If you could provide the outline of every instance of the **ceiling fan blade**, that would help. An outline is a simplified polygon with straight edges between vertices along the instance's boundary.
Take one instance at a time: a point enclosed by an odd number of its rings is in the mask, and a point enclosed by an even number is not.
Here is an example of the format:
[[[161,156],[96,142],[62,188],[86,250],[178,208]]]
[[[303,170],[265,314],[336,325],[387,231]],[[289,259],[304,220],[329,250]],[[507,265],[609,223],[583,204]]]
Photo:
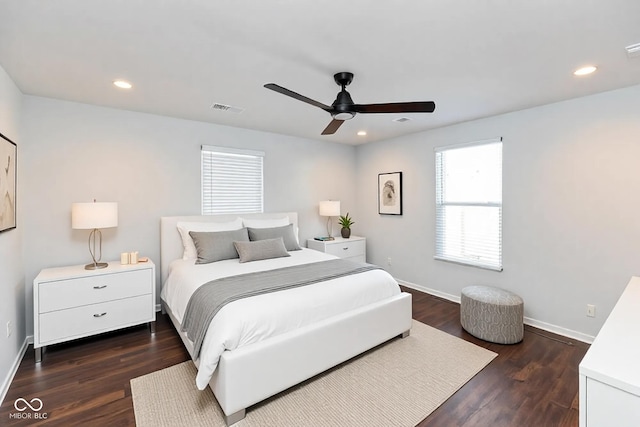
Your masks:
[[[333,119],[323,131],[321,134],[323,135],[327,135],[334,134],[338,129],[344,122],[344,120],[339,120]]]
[[[358,104],[352,106],[354,112],[367,114],[368,113],[432,113],[435,109],[435,103],[431,101],[426,102],[407,102],[393,103],[371,104]]]
[[[333,108],[324,104],[304,96],[292,91],[273,83],[269,83],[264,85],[264,87],[293,98],[304,102],[322,109],[326,111],[331,112]]]

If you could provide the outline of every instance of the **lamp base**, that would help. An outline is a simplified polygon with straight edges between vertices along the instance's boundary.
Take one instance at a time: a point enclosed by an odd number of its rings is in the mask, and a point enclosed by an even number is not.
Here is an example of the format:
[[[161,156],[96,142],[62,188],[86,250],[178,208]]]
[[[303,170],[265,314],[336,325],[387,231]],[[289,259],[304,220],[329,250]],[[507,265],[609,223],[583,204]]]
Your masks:
[[[326,240],[334,240],[333,236],[332,235],[332,225],[331,218],[329,215],[327,222],[327,233],[328,235]]]
[[[108,263],[92,263],[84,266],[85,269],[88,270],[93,270],[105,268],[108,266]]]

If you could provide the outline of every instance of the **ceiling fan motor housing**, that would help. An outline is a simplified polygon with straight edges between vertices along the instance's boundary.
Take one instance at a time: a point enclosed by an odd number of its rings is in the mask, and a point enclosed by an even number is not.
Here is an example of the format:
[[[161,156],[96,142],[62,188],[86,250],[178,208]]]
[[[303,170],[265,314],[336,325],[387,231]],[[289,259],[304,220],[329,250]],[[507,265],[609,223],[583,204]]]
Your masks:
[[[355,116],[355,112],[352,107],[353,107],[354,103],[350,95],[345,89],[338,93],[336,100],[333,102],[332,106],[334,111],[332,114],[333,118],[340,120],[349,120]]]

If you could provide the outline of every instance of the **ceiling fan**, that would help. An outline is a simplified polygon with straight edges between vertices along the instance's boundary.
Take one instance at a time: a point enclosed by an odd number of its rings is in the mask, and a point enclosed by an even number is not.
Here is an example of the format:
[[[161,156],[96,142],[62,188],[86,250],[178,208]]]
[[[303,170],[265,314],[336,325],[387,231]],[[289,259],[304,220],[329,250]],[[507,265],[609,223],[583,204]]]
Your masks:
[[[353,73],[347,72],[340,72],[334,75],[334,80],[342,89],[338,94],[336,100],[329,106],[304,96],[273,83],[264,84],[264,87],[322,109],[330,113],[333,119],[326,128],[322,131],[322,135],[327,135],[334,134],[345,121],[353,118],[358,113],[366,114],[381,113],[432,113],[435,109],[435,103],[431,101],[421,102],[408,102],[392,103],[370,104],[355,104],[350,95],[345,89],[353,80]]]

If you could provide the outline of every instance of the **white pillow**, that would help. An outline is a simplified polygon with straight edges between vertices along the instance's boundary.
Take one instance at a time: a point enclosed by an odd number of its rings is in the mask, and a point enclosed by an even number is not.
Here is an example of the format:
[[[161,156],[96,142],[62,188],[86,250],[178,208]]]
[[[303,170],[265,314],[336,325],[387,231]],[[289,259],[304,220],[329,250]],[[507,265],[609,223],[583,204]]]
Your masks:
[[[239,229],[243,228],[243,221],[241,217],[234,220],[226,222],[178,222],[177,227],[181,237],[184,249],[183,260],[197,259],[197,252],[193,241],[189,233],[190,231],[203,232],[213,232],[239,230]]]
[[[245,228],[272,228],[286,226],[290,224],[289,216],[284,216],[286,217],[275,219],[251,219],[243,218],[242,220]],[[294,229],[294,235],[297,243],[299,244],[298,229],[297,225]]]
[[[286,226],[290,224],[288,216],[284,216],[286,217],[275,219],[251,219],[243,218],[242,220],[244,227],[249,228],[270,228]]]

